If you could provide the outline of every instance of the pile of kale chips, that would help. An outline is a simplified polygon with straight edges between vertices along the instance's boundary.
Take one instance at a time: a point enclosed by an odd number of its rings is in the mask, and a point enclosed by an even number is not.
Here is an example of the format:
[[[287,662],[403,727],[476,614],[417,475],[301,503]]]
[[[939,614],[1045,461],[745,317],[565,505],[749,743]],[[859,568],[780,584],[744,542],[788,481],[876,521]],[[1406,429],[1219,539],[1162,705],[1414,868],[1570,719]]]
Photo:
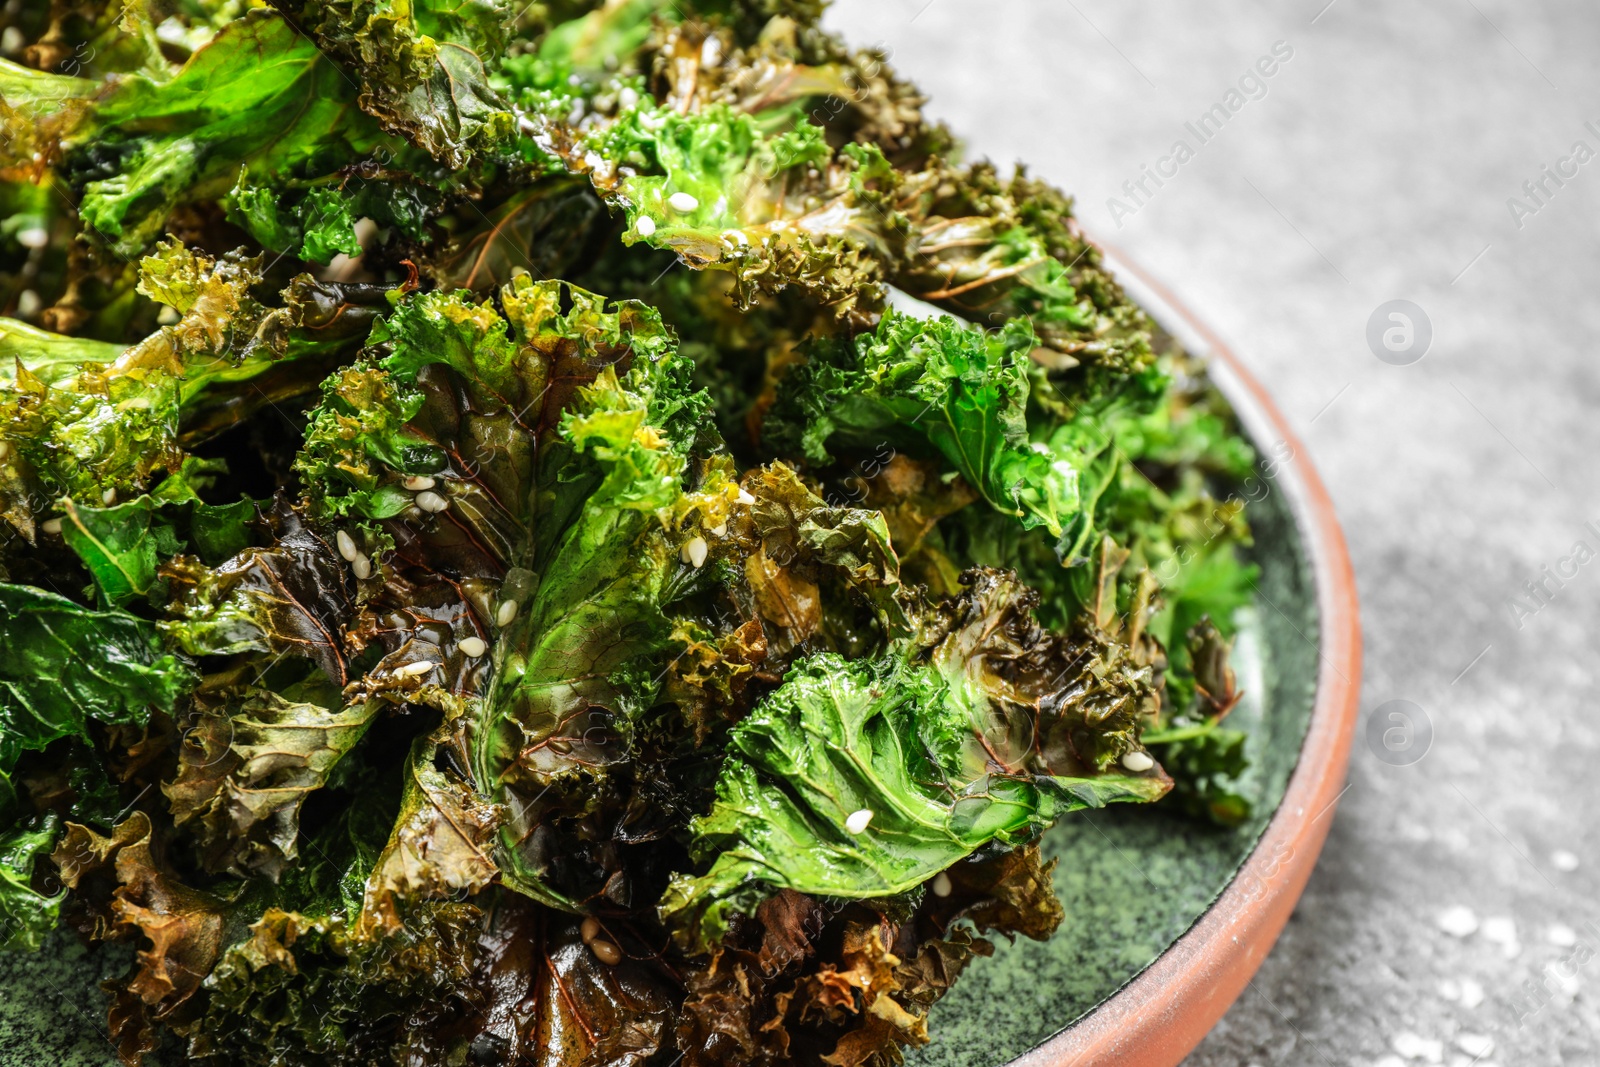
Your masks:
[[[1253,581],[1237,489],[1256,461],[1201,372],[1126,299],[1052,187],[957,159],[956,144],[876,52],[852,51],[819,28],[820,0],[58,0],[5,7],[0,74],[0,736],[0,940],[34,950],[58,927],[126,946],[127,976],[108,985],[110,1035],[124,1061],[345,1065],[884,1064],[928,1038],[928,1010],[995,933],[1045,938],[1064,920],[1037,842],[1054,819],[1112,802],[1157,802],[1224,825],[1244,819],[1242,735],[1219,724],[1238,698],[1227,656]]]

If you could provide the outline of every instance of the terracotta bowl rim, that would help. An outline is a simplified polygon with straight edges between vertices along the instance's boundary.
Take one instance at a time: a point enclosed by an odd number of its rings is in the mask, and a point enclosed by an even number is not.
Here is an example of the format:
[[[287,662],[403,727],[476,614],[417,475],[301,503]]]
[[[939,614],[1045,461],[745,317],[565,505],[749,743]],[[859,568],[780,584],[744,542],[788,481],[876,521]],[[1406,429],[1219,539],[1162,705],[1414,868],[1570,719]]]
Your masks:
[[[1357,592],[1347,549],[1330,498],[1306,450],[1267,393],[1223,340],[1161,285],[1122,254],[1102,243],[1106,264],[1159,323],[1193,352],[1205,354],[1217,385],[1230,400],[1250,437],[1260,444],[1284,442],[1294,451],[1273,476],[1274,488],[1285,493],[1303,543],[1315,587],[1319,624],[1319,665],[1313,708],[1304,743],[1282,801],[1252,852],[1211,907],[1153,963],[1073,1025],[1013,1061],[1012,1067],[1174,1067],[1197,1045],[1248,985],[1285,925],[1311,874],[1341,796],[1359,707],[1361,641]]]

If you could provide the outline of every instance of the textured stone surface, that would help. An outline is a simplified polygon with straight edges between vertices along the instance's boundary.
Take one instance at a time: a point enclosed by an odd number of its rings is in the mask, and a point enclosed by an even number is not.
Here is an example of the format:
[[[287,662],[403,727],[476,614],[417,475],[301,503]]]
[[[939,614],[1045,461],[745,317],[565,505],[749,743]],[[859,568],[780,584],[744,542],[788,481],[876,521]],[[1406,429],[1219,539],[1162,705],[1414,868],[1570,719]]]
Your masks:
[[[1132,255],[1210,321],[1273,392],[1329,484],[1351,545],[1363,602],[1367,652],[1363,709],[1405,698],[1424,708],[1434,732],[1431,750],[1411,767],[1381,763],[1358,738],[1347,794],[1309,891],[1259,978],[1189,1062],[1200,1067],[1446,1063],[1572,1065],[1600,1064],[1600,832],[1593,817],[1600,787],[1590,769],[1600,742],[1593,669],[1600,624],[1600,559],[1581,565],[1545,605],[1517,620],[1509,601],[1583,542],[1600,551],[1600,432],[1600,366],[1593,353],[1599,318],[1600,159],[1589,163],[1518,226],[1506,200],[1582,141],[1600,151],[1600,72],[1592,56],[1600,16],[1590,4],[1482,0],[1396,4],[1349,0],[1211,5],[1100,0],[840,0],[829,20],[861,45],[880,41],[979,157],[1018,160],[1078,195],[1085,224]],[[1294,56],[1142,207],[1121,192],[1279,40]],[[1416,301],[1433,324],[1432,348],[1413,366],[1380,363],[1364,340],[1369,315],[1394,297]],[[1106,200],[1115,195],[1138,209],[1117,226]],[[1543,983],[1542,1005],[1526,996],[1526,982]]]

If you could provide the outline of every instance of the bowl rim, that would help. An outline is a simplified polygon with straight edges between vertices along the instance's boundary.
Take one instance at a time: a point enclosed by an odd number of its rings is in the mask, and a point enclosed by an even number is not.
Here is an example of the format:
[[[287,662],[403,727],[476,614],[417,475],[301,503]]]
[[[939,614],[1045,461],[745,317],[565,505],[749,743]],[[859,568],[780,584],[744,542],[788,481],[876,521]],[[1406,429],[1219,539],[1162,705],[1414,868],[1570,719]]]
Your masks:
[[[1247,986],[1278,937],[1308,882],[1341,797],[1359,705],[1362,652],[1357,592],[1347,548],[1331,501],[1306,449],[1266,391],[1222,339],[1163,286],[1122,253],[1100,241],[1106,267],[1155,320],[1193,353],[1205,355],[1212,377],[1253,441],[1283,443],[1293,450],[1272,477],[1285,494],[1301,536],[1315,589],[1319,624],[1319,664],[1312,713],[1300,753],[1281,802],[1252,851],[1219,896],[1193,925],[1137,976],[1066,1029],[1011,1062],[1011,1067],[1174,1067],[1201,1041]]]

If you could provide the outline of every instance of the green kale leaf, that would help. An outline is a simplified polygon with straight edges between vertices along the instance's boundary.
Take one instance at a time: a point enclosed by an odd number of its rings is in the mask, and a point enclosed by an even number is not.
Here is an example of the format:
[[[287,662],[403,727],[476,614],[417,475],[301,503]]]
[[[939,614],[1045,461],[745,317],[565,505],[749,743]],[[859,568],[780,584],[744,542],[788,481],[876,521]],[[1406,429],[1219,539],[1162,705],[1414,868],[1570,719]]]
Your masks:
[[[160,520],[158,503],[147,495],[109,508],[78,508],[68,497],[62,500],[64,511],[61,533],[68,546],[84,561],[94,579],[102,600],[108,606],[124,606],[130,601],[146,597],[155,586],[159,560],[176,554],[181,548],[172,526]]]
[[[49,856],[59,832],[59,820],[50,814],[32,828],[16,824],[0,833],[0,948],[9,949],[37,950],[45,937],[56,927],[66,894],[65,889],[51,896],[34,888],[34,874],[38,859]]]
[[[181,472],[187,448],[229,428],[259,409],[311,391],[330,366],[364,340],[384,291],[361,292],[301,276],[287,287],[284,307],[265,308],[250,293],[261,280],[259,261],[230,255],[214,260],[173,241],[141,261],[139,290],[171,309],[178,319],[140,342],[113,354],[109,347],[31,331],[6,331],[4,341],[18,357],[0,369],[0,452],[11,460],[0,468],[0,513],[31,542],[43,513],[62,495],[95,508],[135,497],[155,484],[160,474]],[[112,592],[117,597],[146,588],[146,581],[132,576]]]
[[[463,168],[475,154],[494,147],[511,132],[514,118],[490,83],[489,71],[505,47],[506,25],[516,11],[500,0],[280,0],[276,4],[359,84],[359,104],[387,131],[404,137],[453,170]]]
[[[808,359],[784,375],[763,425],[763,442],[780,454],[803,453],[816,464],[830,461],[835,450],[849,453],[906,447],[935,450],[997,513],[1013,518],[1023,531],[1039,529],[1047,533],[1061,567],[1085,561],[1099,499],[1116,471],[1117,458],[1110,433],[1105,428],[1105,404],[1084,405],[1069,418],[1033,415],[1041,385],[1056,394],[1030,356],[1039,344],[1025,320],[1014,320],[998,331],[987,332],[948,317],[924,320],[890,310],[876,330],[849,341],[815,344]],[[1008,565],[1000,560],[983,559],[984,564]]]
[[[240,179],[228,196],[228,212],[230,219],[243,227],[269,252],[293,253],[310,262],[326,264],[337,254],[355,257],[362,251],[355,229],[355,221],[350,202],[337,188],[319,187],[311,189],[292,206],[283,203],[278,195],[268,187],[248,184],[242,170]]]
[[[87,741],[89,723],[143,725],[153,708],[171,714],[177,701],[192,686],[192,672],[173,655],[162,651],[154,625],[119,611],[94,611],[42,589],[0,583],[0,641],[8,651],[0,668],[0,777],[9,789],[9,775],[22,751],[40,750],[61,737]]]
[[[86,226],[124,257],[138,254],[163,231],[169,212],[180,203],[209,191],[213,199],[228,191],[244,165],[257,177],[319,176],[395,142],[356,106],[355,93],[347,77],[285,19],[267,11],[254,11],[222,28],[210,42],[198,49],[172,78],[159,81],[138,74],[119,77],[78,96],[80,115],[62,141],[68,172],[83,191],[79,208]],[[39,88],[34,96],[62,92],[59,84]]]
[[[0,319],[0,372],[9,376],[18,362],[33,377],[46,384],[52,384],[75,377],[82,366],[91,363],[107,364],[116,360],[123,352],[123,346],[83,337],[64,336],[12,319]]]
[[[512,812],[502,836],[507,884],[539,899],[570,907],[564,896],[547,888],[548,842],[531,834],[545,816],[608,764],[625,758],[636,714],[643,710],[629,687],[616,684],[624,669],[668,650],[673,629],[662,608],[675,597],[690,567],[666,520],[682,504],[687,457],[683,440],[671,428],[681,410],[699,405],[690,391],[688,366],[670,353],[653,362],[639,357],[624,376],[607,366],[590,386],[580,387],[574,406],[563,414],[556,437],[561,447],[549,449],[538,479],[537,513],[543,520],[526,557],[527,595],[514,582],[501,592],[508,616],[495,650],[496,676],[483,710],[483,728],[473,741],[478,780],[504,798]]]
[[[478,789],[510,810],[498,859],[507,885],[568,908],[567,896],[549,887],[543,836],[530,835],[625,751],[632,714],[642,710],[620,674],[669,648],[673,627],[662,609],[693,571],[680,548],[687,535],[673,528],[701,496],[738,494],[725,475],[696,495],[685,492],[690,456],[706,432],[706,397],[692,387],[692,370],[653,311],[634,303],[611,304],[582,290],[521,275],[498,294],[506,315],[461,293],[418,294],[402,302],[373,336],[368,359],[330,378],[298,464],[312,492],[312,512],[326,522],[370,522],[394,543],[394,553],[377,563],[394,575],[447,574],[470,590],[464,621],[491,652],[492,676],[481,693],[475,681],[461,691],[473,706],[463,721]]]
[[[1116,801],[1148,802],[1161,798],[1172,784],[1158,767],[1138,774],[1122,770],[1120,758],[1137,750],[1140,715],[1151,696],[1151,672],[1125,659],[1126,648],[1090,631],[1065,640],[1041,630],[1031,619],[1035,597],[1007,575],[980,571],[965,595],[935,612],[922,639],[932,645],[908,659],[848,660],[826,652],[795,665],[782,685],[733,730],[712,811],[694,822],[694,851],[710,869],[674,878],[659,906],[663,918],[687,945],[717,942],[734,912],[747,912],[777,889],[854,899],[892,896],[915,887],[988,843],[1024,844],[1063,814]]]

